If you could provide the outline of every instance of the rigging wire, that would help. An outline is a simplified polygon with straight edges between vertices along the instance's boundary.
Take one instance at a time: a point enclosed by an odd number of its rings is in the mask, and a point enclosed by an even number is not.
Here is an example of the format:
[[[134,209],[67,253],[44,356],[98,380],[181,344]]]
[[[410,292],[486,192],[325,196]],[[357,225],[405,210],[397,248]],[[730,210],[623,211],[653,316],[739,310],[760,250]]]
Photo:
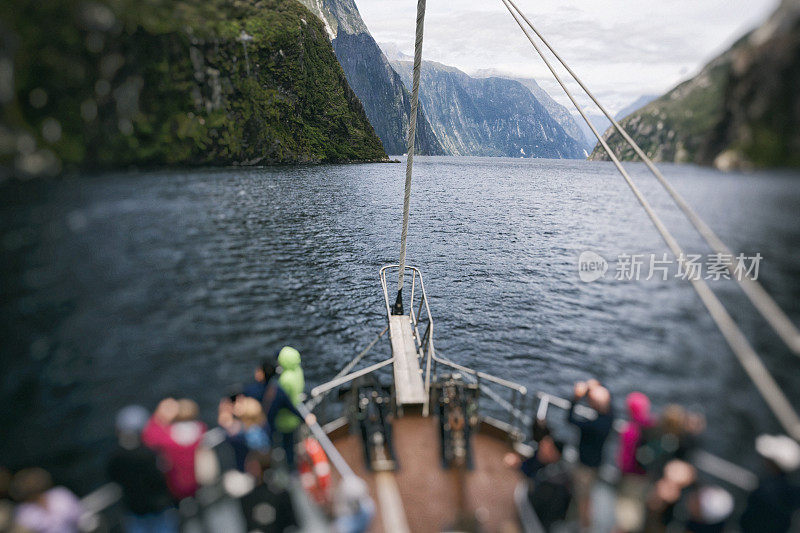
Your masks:
[[[788,434],[796,440],[800,441],[800,418],[760,358],[720,301],[703,279],[689,279],[691,284],[710,314],[729,346],[769,407]],[[543,61],[605,150],[669,248],[676,257],[684,257],[683,250],[663,223],[601,135],[593,125],[571,92],[525,27],[512,6],[524,17],[511,0],[501,0]]]
[[[422,56],[423,34],[426,0],[418,0],[417,9],[415,47],[413,70],[411,112],[409,122],[406,174],[405,179],[403,221],[402,225],[397,297],[392,312],[399,315],[403,315],[402,292],[404,282],[407,234],[408,228],[410,205],[410,199],[416,126],[418,110],[420,75]]]
[[[706,242],[718,255],[732,258],[726,264],[729,271],[753,305],[783,341],[796,355],[800,356],[800,332],[793,323],[759,282],[747,275],[737,276],[734,267],[733,258],[734,254],[677,191],[672,186],[642,149],[600,102],[520,9],[513,0],[508,0],[509,3],[587,95],[608,119],[616,130],[634,150]]]

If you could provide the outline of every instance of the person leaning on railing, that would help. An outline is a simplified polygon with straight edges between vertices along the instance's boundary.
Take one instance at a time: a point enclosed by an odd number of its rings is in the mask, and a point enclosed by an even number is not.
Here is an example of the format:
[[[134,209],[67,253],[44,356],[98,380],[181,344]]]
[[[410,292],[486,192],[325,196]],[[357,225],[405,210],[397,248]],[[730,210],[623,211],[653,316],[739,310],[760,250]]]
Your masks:
[[[267,421],[275,443],[279,442],[284,451],[287,465],[293,470],[295,463],[295,432],[304,419],[303,415],[296,408],[305,385],[299,352],[292,347],[286,346],[279,351],[277,359],[278,367],[278,378],[272,377],[267,384],[262,403],[264,410],[267,414]],[[305,422],[310,425],[317,419],[310,413]]]
[[[598,475],[598,470],[603,458],[603,450],[607,439],[613,427],[614,414],[611,404],[611,396],[608,390],[596,380],[592,379],[588,381],[575,383],[574,394],[567,417],[569,422],[579,428],[580,432],[579,449],[579,464],[575,467],[573,474],[576,497],[578,501],[579,511],[582,527],[589,527],[591,523],[591,492]],[[594,419],[589,419],[578,416],[575,412],[575,405],[585,398],[588,400],[589,405],[598,413]]]

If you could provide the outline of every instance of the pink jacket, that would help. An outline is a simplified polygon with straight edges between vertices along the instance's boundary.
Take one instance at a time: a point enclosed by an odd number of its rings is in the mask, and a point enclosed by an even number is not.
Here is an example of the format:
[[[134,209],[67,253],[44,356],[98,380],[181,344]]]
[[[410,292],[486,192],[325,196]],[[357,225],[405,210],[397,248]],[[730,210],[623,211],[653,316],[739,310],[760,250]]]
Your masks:
[[[195,475],[195,455],[206,429],[205,425],[201,422],[180,422],[167,426],[161,424],[152,416],[142,433],[142,442],[147,446],[157,451],[166,462],[166,479],[168,487],[174,497],[178,500],[194,495],[198,487]]]
[[[642,475],[646,473],[636,461],[636,454],[642,435],[643,430],[652,427],[654,423],[650,414],[650,402],[647,396],[640,392],[632,392],[626,397],[626,402],[630,419],[620,435],[620,443],[617,460],[619,467],[623,474],[637,474]]]

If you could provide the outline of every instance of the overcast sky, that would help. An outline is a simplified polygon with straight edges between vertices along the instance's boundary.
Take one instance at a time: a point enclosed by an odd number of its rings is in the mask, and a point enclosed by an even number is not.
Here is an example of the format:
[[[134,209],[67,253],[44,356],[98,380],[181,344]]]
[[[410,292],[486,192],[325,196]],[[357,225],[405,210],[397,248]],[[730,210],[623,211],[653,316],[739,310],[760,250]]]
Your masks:
[[[695,73],[707,61],[726,48],[740,36],[763,21],[778,4],[778,0],[517,0],[518,5],[596,95],[615,112],[643,94],[660,94]],[[500,0],[427,0],[424,57],[460,68],[468,73],[484,68],[495,68],[522,77],[534,77],[554,97],[562,103],[567,101]],[[395,43],[403,52],[412,54],[416,6],[415,0],[355,0],[363,18],[376,41]]]

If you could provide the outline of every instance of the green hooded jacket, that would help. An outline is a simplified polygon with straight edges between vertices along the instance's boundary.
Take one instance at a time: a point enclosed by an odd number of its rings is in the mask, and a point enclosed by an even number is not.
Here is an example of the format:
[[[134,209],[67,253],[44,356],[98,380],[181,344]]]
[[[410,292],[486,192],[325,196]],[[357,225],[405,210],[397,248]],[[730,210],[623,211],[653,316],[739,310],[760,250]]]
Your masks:
[[[288,346],[284,346],[280,351],[278,357],[278,363],[282,370],[278,382],[289,397],[293,404],[297,405],[300,401],[300,396],[304,390],[305,384],[303,371],[300,365],[301,361],[300,354],[297,350]],[[281,409],[276,416],[276,429],[283,433],[288,433],[292,432],[300,425],[301,421],[297,416],[287,409]]]

